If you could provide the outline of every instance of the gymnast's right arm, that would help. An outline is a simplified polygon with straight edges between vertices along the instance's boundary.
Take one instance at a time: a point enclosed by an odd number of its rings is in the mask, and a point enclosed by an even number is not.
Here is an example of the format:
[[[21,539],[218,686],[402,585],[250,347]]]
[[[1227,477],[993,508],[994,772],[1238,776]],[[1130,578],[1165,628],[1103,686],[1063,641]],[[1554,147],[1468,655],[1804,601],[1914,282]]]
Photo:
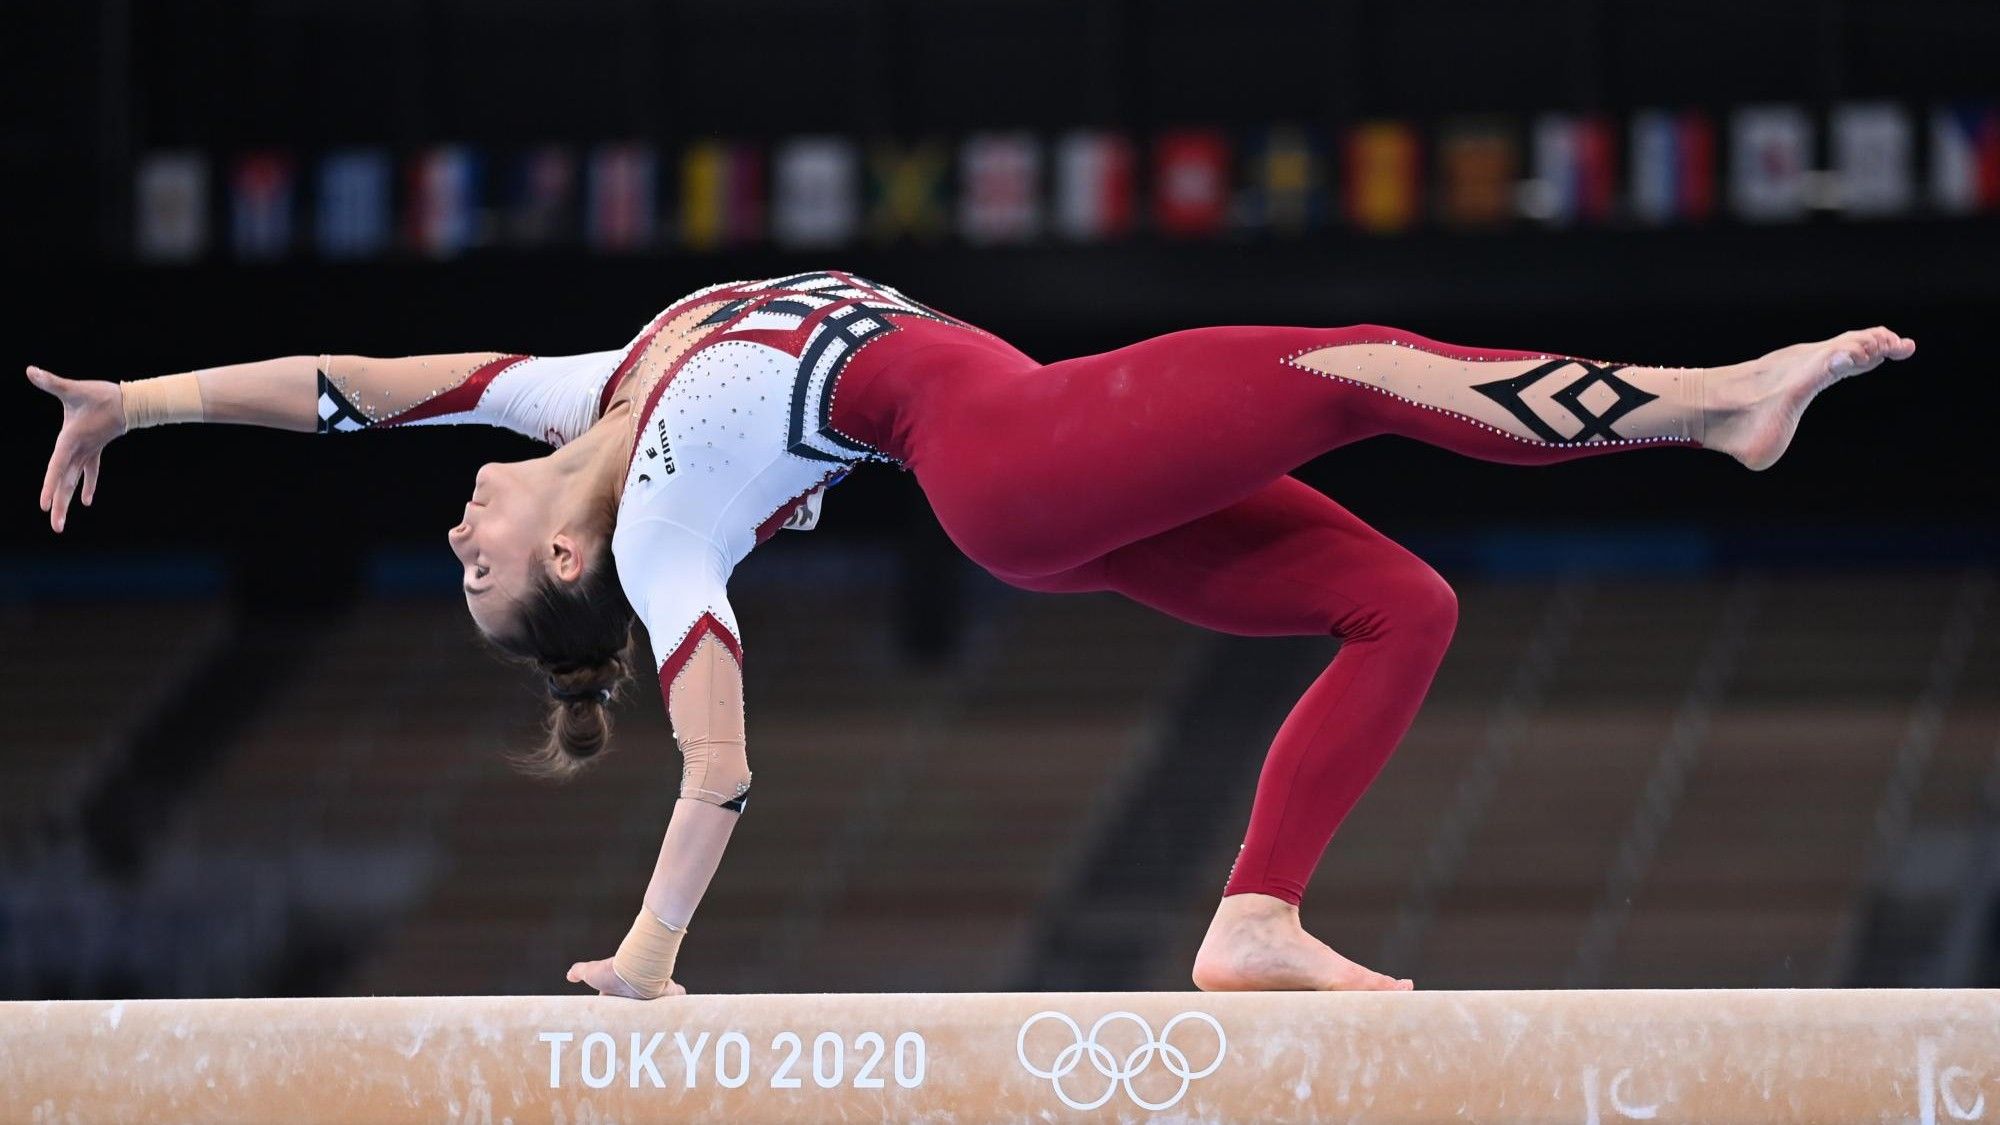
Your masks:
[[[46,474],[41,500],[55,530],[62,531],[70,498],[80,484],[85,505],[93,501],[101,451],[111,440],[134,429],[180,422],[236,423],[303,432],[340,433],[378,427],[479,422],[501,426],[556,446],[574,438],[596,421],[599,396],[623,356],[623,349],[575,356],[541,357],[489,352],[379,358],[349,355],[290,356],[118,383],[63,379],[39,368],[28,368],[29,381],[63,402],[64,423]]]
[[[620,571],[627,595],[653,642],[659,681],[682,762],[677,795],[656,865],[631,928],[611,960],[610,969],[639,998],[654,998],[667,992],[681,940],[718,867],[748,796],[751,778],[746,755],[742,650],[726,590],[727,566],[712,542],[681,525],[664,519],[630,518],[619,528],[634,554],[649,564]]]
[[[746,801],[750,775],[745,757],[742,676],[737,657],[715,632],[702,635],[679,671],[666,677],[671,723],[683,758],[682,783],[640,910],[612,958],[610,969],[640,998],[657,998],[669,989],[678,951],[690,919],[713,879]]]

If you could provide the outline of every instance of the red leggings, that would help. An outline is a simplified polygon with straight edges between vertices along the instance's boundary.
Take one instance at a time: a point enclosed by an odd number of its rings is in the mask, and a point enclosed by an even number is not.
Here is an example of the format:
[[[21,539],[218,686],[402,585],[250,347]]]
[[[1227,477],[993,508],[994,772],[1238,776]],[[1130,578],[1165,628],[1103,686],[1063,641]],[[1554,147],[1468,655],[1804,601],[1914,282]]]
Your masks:
[[[1114,591],[1197,626],[1242,636],[1337,635],[1345,643],[1278,730],[1261,772],[1248,832],[1224,893],[1259,892],[1297,904],[1333,832],[1382,767],[1413,719],[1453,634],[1457,602],[1448,584],[1427,564],[1288,472],[1324,452],[1371,435],[1397,433],[1479,458],[1521,464],[1550,463],[1622,447],[1534,443],[1365,387],[1317,375],[1282,360],[1325,345],[1391,340],[1460,360],[1530,359],[1535,353],[1458,348],[1385,328],[1211,327],[1169,333],[1112,351],[1041,365],[993,337],[912,319],[898,347],[858,356],[838,387],[834,426],[900,460],[913,472],[947,533],[970,558],[1015,587],[1052,592]]]

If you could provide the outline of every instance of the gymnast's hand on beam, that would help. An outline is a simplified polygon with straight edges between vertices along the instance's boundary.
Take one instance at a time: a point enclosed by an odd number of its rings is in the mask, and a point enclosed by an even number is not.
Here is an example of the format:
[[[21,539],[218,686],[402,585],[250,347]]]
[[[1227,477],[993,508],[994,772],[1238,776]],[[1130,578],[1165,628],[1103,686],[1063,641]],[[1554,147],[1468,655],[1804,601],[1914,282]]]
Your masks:
[[[121,388],[115,382],[68,380],[31,365],[25,372],[31,384],[57,398],[63,406],[62,424],[45,474],[40,496],[40,509],[50,514],[51,528],[59,534],[65,526],[70,500],[80,481],[82,504],[93,504],[103,448],[126,431]]]
[[[571,966],[566,978],[570,982],[585,983],[597,989],[601,995],[622,997],[634,999],[647,999],[633,991],[612,969],[612,958],[602,960],[576,963]],[[686,990],[684,986],[670,980],[661,998],[685,995]]]

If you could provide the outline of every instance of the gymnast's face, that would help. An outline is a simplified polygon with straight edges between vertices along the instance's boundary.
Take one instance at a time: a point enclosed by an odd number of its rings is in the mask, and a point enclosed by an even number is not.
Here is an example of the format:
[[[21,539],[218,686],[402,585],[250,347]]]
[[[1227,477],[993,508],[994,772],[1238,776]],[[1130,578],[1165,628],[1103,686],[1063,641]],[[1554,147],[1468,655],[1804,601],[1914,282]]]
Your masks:
[[[561,583],[581,579],[586,565],[577,541],[558,511],[556,482],[540,461],[486,464],[477,474],[471,500],[465,506],[463,521],[448,532],[448,542],[463,567],[462,585],[469,610],[477,626],[490,637],[510,633],[521,603],[545,576]]]

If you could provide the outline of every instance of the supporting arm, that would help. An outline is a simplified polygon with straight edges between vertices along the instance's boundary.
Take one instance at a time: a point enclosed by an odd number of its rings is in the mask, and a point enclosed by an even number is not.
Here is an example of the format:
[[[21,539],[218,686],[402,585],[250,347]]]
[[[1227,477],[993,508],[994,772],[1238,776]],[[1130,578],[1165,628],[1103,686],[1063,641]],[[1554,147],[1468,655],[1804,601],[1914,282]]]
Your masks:
[[[681,788],[641,910],[613,959],[613,969],[636,993],[649,998],[665,993],[687,925],[713,878],[747,798],[751,778],[745,756],[742,675],[734,652],[722,642],[720,633],[703,629],[684,663],[668,677],[668,708],[684,762]]]

